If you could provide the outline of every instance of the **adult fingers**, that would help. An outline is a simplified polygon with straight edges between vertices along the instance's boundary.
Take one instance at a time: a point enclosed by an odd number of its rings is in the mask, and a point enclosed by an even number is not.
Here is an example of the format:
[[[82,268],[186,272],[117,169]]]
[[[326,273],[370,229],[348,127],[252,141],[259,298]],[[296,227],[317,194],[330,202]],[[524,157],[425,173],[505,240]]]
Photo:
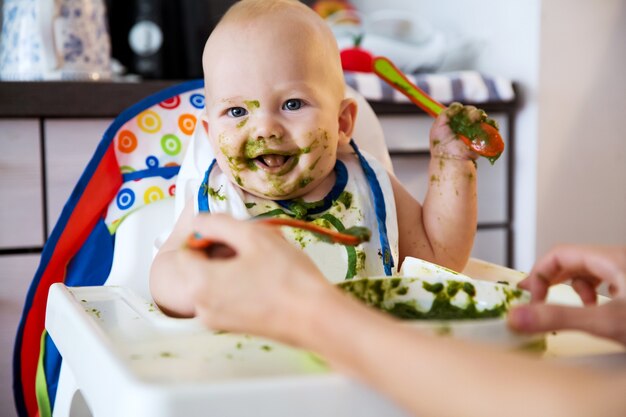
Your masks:
[[[626,252],[625,248],[567,245],[562,245],[556,247],[536,263],[530,276],[539,275],[545,277],[552,284],[560,282],[565,279],[580,276],[588,276],[624,287],[626,283]]]
[[[519,285],[517,286],[530,292],[532,297],[532,302],[539,301],[543,301],[547,296],[550,283],[546,278],[539,274],[532,274],[517,284]]]
[[[573,288],[579,296],[585,306],[594,305],[597,303],[597,296],[596,291],[597,281],[593,279],[589,280],[584,278],[572,278],[572,286]]]
[[[226,245],[235,250],[235,252],[252,250],[256,247],[255,240],[261,235],[270,231],[268,227],[256,223],[238,220],[227,214],[202,214],[195,217],[193,223],[193,230],[204,237]]]
[[[536,263],[528,278],[519,283],[519,287],[528,290],[532,293],[534,301],[545,299],[549,286],[569,280],[585,279],[595,288],[602,281],[606,281],[615,291],[614,296],[626,296],[626,249],[619,247],[607,247],[563,245],[556,247],[550,251]],[[576,284],[585,303],[593,303],[594,293],[586,288],[586,284]]]
[[[532,333],[562,330],[581,330],[598,336],[612,339],[626,345],[626,301],[610,302],[606,304],[588,307],[574,307],[544,304],[531,304],[515,307],[510,310],[508,316],[509,326],[514,330],[525,333]]]

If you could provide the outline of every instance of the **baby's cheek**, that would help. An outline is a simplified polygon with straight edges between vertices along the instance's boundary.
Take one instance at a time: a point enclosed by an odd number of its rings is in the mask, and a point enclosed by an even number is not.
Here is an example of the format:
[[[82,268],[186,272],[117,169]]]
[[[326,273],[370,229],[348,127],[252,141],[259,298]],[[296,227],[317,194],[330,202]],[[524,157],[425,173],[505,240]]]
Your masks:
[[[217,141],[218,143],[218,148],[220,153],[227,157],[233,157],[237,154],[238,150],[235,145],[234,139],[229,135],[223,133],[219,136]]]

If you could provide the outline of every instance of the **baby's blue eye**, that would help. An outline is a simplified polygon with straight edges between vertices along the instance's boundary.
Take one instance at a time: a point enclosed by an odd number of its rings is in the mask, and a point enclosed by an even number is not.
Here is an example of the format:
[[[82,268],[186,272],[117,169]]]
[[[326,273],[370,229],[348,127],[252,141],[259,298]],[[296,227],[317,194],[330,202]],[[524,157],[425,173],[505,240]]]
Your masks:
[[[303,105],[303,104],[302,100],[298,99],[287,99],[289,100],[285,101],[282,107],[284,111],[285,110],[294,111],[300,109]]]
[[[232,107],[227,110],[227,112],[228,116],[236,118],[241,117],[247,115],[247,110],[242,107]]]

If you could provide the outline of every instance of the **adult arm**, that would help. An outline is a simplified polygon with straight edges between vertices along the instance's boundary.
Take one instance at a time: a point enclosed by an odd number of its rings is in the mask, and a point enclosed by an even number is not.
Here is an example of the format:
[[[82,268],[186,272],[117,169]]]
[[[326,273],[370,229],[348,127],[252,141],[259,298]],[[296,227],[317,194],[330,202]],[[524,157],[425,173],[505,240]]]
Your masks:
[[[616,416],[626,408],[626,375],[610,376],[594,372],[559,366],[485,346],[426,335],[363,305],[327,282],[315,266],[302,252],[285,242],[277,231],[261,224],[243,223],[223,215],[199,216],[194,222],[194,229],[204,236],[224,242],[233,248],[237,255],[227,259],[209,259],[201,253],[190,250],[182,250],[179,259],[183,273],[188,276],[193,290],[197,315],[208,327],[263,336],[319,353],[336,369],[346,373],[378,390],[416,415],[431,416],[552,416]],[[205,273],[208,268],[213,272],[210,278]]]

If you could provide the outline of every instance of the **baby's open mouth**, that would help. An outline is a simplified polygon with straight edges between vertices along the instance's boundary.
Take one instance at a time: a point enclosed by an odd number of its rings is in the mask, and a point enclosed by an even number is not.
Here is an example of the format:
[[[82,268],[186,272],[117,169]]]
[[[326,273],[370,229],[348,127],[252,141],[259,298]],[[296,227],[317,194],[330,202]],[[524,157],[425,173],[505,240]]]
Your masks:
[[[268,154],[260,155],[253,159],[256,166],[271,174],[279,175],[283,175],[292,170],[297,162],[297,157],[293,155],[273,154]]]

